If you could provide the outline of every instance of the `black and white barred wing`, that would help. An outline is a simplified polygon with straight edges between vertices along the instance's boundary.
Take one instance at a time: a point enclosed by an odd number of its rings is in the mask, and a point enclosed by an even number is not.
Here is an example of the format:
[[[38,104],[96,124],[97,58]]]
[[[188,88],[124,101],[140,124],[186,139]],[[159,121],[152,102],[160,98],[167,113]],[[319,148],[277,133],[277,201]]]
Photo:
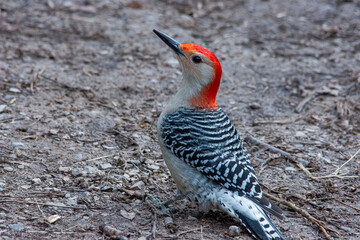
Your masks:
[[[265,210],[281,218],[282,217],[280,208],[270,202],[267,198],[263,197],[262,192],[257,179],[253,168],[242,142],[239,137],[235,128],[226,114],[220,109],[213,111],[199,110],[180,108],[179,110],[166,116],[162,124],[162,136],[165,146],[181,159],[191,166],[195,168],[210,179],[224,187],[240,195],[245,195],[257,203]]]

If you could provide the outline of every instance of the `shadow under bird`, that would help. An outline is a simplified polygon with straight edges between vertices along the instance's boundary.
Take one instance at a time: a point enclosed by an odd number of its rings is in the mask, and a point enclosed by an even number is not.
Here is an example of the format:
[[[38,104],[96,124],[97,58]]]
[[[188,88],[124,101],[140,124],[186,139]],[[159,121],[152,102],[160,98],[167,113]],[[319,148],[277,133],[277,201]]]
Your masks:
[[[167,166],[181,194],[201,204],[202,208],[220,210],[239,220],[256,239],[283,239],[282,235],[269,218],[269,213],[282,218],[281,209],[274,204],[264,196],[245,148],[233,124],[226,114],[216,103],[216,97],[220,84],[222,70],[219,60],[210,50],[196,44],[180,43],[160,31],[154,30],[154,33],[174,51],[181,67],[183,78],[178,91],[171,99],[161,114],[157,124],[159,143]]]

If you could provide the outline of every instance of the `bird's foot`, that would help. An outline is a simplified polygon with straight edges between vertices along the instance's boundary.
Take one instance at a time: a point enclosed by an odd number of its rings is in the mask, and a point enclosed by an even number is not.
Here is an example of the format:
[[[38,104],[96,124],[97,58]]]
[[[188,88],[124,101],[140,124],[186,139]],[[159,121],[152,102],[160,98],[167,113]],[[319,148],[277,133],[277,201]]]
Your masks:
[[[185,198],[185,194],[184,196],[179,190],[178,192],[171,197],[171,198],[166,201],[162,202],[158,199],[153,196],[154,195],[148,194],[146,196],[151,202],[154,206],[160,210],[160,214],[163,215],[171,215],[174,209],[168,206],[178,200]]]

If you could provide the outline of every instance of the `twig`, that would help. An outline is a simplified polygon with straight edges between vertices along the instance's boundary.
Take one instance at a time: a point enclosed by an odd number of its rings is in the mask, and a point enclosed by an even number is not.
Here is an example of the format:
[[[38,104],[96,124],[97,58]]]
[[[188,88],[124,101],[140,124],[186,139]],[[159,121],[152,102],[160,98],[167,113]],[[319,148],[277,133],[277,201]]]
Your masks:
[[[262,173],[265,168],[266,165],[274,159],[268,158],[270,159],[267,159],[261,163],[259,171],[259,175]],[[255,158],[255,160],[257,159],[259,158]]]
[[[64,208],[81,209],[86,210],[84,209],[88,209],[84,206],[85,207],[75,206],[60,205],[48,203],[40,203],[28,201],[22,201],[14,200],[10,199],[12,200],[0,200],[0,203],[6,202],[10,203],[13,202],[23,204],[33,204],[45,206],[57,207]]]
[[[281,204],[285,205],[289,207],[293,210],[309,220],[319,227],[324,234],[327,239],[332,239],[332,238],[328,233],[327,231],[330,231],[335,233],[339,235],[341,235],[339,232],[333,229],[328,227],[321,221],[317,219],[310,215],[307,211],[300,208],[296,206],[292,203],[285,200],[281,199],[269,194],[265,193],[263,193],[265,196]]]
[[[280,149],[276,147],[270,145],[262,141],[257,139],[250,135],[247,135],[244,140],[245,141],[252,144],[265,146],[267,148],[271,151],[276,153],[280,153],[282,155],[286,157],[293,162],[297,164],[299,163],[307,165],[309,164],[309,161],[305,160],[304,159],[292,156],[291,154]]]
[[[312,174],[303,164],[299,163],[297,163],[296,166],[300,168],[307,176],[307,177],[311,178],[311,179],[316,181],[320,181],[321,180],[313,175]]]
[[[300,113],[304,108],[306,104],[312,100],[320,95],[328,95],[337,96],[338,94],[336,90],[332,90],[325,86],[323,86],[322,89],[316,90],[312,92],[304,99],[299,103],[295,110],[298,113]]]
[[[342,168],[348,163],[354,159],[356,155],[360,152],[360,149],[358,149],[356,153],[349,158],[351,159],[349,159],[334,171],[333,173],[329,174],[330,175],[315,177],[319,179],[335,177],[342,179],[343,178],[356,178],[360,176],[348,176],[341,174],[340,173],[341,168]]]
[[[17,121],[24,120],[24,118],[22,117],[18,118],[14,118],[13,117],[9,118],[1,119],[0,122],[3,122],[4,123]]]
[[[281,124],[279,125],[285,124],[292,123],[297,121],[303,118],[301,115],[300,117],[287,119],[277,120],[255,120],[253,123],[254,126],[262,124]]]
[[[194,228],[196,229],[192,229],[184,231],[183,231],[177,234],[177,238],[178,237],[181,235],[191,232],[199,231],[200,230],[201,232],[201,228]]]
[[[307,103],[314,99],[318,94],[317,92],[313,92],[299,103],[295,110],[297,112],[295,113],[299,113],[303,110]]]
[[[156,236],[156,226],[157,216],[155,212],[154,211],[153,222],[152,232],[152,236],[155,240]]]
[[[107,155],[94,158],[86,160],[86,162],[94,161],[102,159],[109,157],[112,157],[113,155],[114,154],[110,155]]]
[[[41,209],[39,205],[37,200],[35,199],[36,204],[38,209],[42,215],[45,220],[47,219],[44,213]]]
[[[271,151],[277,153],[279,153],[286,157],[294,163],[295,163],[297,167],[301,169],[308,177],[316,181],[320,181],[320,179],[312,175],[308,169],[307,170],[303,164],[308,165],[309,163],[308,161],[301,158],[296,157],[291,155],[291,154],[280,149],[270,145],[257,139],[250,135],[249,135],[245,137],[244,141],[257,145],[261,145],[266,147],[267,148]],[[262,168],[259,170],[262,171],[263,167],[262,165]],[[266,161],[264,165],[267,163]]]
[[[63,231],[59,232],[54,232],[44,231],[28,230],[25,232],[30,233],[36,233],[47,234],[51,234],[49,233],[54,234],[79,234],[79,232],[68,232],[64,231],[63,233]]]
[[[337,199],[333,199],[336,201],[342,204],[355,210],[359,212],[360,212],[360,209],[345,203]]]

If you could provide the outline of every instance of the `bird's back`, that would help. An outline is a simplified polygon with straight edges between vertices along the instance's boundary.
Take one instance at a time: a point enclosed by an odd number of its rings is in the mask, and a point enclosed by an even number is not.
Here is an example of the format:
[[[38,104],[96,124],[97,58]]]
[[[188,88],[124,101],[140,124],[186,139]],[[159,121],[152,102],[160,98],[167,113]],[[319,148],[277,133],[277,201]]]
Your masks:
[[[256,178],[255,173],[242,142],[239,137],[235,128],[228,117],[222,109],[212,110],[196,110],[192,108],[179,108],[178,110],[164,117],[161,126],[161,134],[165,146],[178,157],[205,175],[210,179],[233,191],[242,190],[247,192],[251,196],[259,196],[261,191]]]

